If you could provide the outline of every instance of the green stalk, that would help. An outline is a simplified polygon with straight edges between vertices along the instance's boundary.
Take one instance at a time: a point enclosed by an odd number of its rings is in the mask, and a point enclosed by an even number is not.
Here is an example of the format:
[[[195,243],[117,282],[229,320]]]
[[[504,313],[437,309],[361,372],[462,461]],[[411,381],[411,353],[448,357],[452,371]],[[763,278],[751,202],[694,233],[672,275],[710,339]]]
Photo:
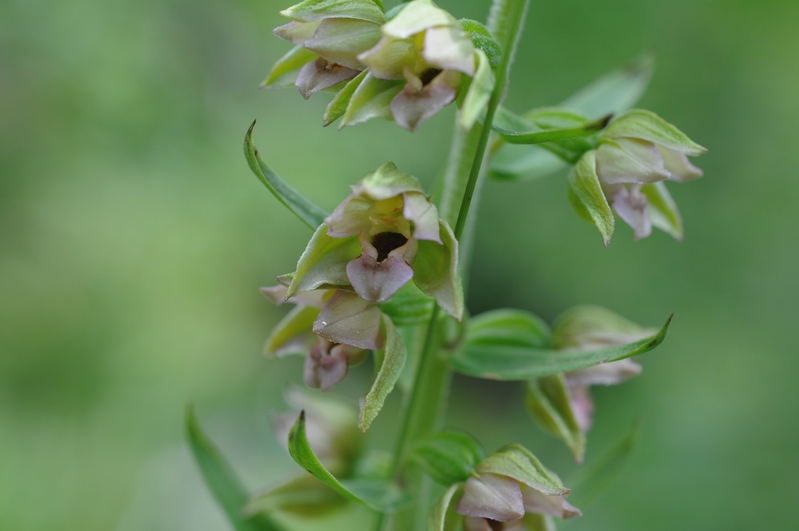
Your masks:
[[[509,70],[530,0],[494,0],[489,17],[489,28],[502,46],[503,56],[496,72],[496,84],[491,96],[482,126],[476,125],[469,133],[465,132],[456,124],[445,174],[439,210],[440,216],[454,226],[455,237],[459,239],[463,236],[478,183],[496,109],[504,95]],[[439,323],[440,309],[436,306],[427,327],[425,339],[419,353],[412,392],[403,416],[394,455],[395,473],[400,477],[403,463],[415,443],[430,433],[443,421],[451,376],[439,336]],[[402,478],[407,485],[412,485],[417,496],[411,505],[389,518],[379,517],[376,529],[417,530],[427,517],[425,503],[429,480],[416,471],[411,471]]]

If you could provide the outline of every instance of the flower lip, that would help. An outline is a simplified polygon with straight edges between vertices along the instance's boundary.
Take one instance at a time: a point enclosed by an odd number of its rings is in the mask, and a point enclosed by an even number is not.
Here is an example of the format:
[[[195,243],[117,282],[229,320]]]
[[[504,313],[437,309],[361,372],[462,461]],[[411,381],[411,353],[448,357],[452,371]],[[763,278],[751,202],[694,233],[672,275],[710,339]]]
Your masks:
[[[392,251],[404,245],[408,242],[408,238],[401,234],[396,232],[382,232],[377,234],[373,237],[371,242],[378,253],[376,258],[377,262],[381,262],[387,258]]]

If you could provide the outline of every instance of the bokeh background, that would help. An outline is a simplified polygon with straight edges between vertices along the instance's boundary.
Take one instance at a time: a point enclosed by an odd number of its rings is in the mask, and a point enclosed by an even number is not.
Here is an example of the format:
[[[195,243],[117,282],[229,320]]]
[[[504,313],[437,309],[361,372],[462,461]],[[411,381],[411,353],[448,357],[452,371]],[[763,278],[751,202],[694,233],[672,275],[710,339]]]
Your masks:
[[[412,135],[388,123],[370,123],[340,132],[320,127],[326,94],[305,101],[293,90],[264,92],[256,86],[288,45],[269,34],[287,3],[274,0],[4,1],[0,7],[0,530],[221,530],[227,525],[201,482],[182,439],[184,404],[193,401],[205,426],[253,490],[291,474],[294,466],[271,435],[268,419],[288,382],[299,382],[300,360],[271,363],[260,356],[263,339],[281,314],[256,289],[292,269],[311,233],[276,202],[249,172],[240,150],[245,129],[257,117],[255,140],[271,167],[322,206],[332,208],[347,194],[347,186],[388,159],[429,185],[445,160],[453,110],[440,114]],[[660,233],[634,244],[630,229],[621,226],[609,248],[603,248],[595,229],[575,216],[566,200],[563,174],[528,183],[489,183],[482,201],[470,305],[473,312],[504,306],[524,307],[548,319],[582,301],[603,305],[646,325],[660,325],[671,311],[677,314],[666,343],[643,359],[644,375],[615,388],[597,390],[598,413],[588,446],[588,463],[624,436],[635,417],[643,421],[638,445],[623,472],[569,529],[787,529],[796,525],[791,500],[799,499],[799,423],[797,329],[799,276],[796,151],[799,116],[799,3],[792,1],[609,0],[605,2],[536,0],[531,9],[506,104],[516,111],[556,102],[647,48],[657,51],[657,72],[640,106],[653,109],[711,150],[696,163],[706,171],[702,180],[671,187],[687,226],[682,244]],[[477,433],[490,450],[512,439],[526,444],[567,480],[575,469],[564,447],[532,425],[521,405],[521,387],[456,379],[449,425]],[[485,19],[487,0],[441,0],[457,16]],[[357,397],[367,386],[368,366],[348,379],[343,391]],[[373,429],[390,433],[398,407],[394,399]]]

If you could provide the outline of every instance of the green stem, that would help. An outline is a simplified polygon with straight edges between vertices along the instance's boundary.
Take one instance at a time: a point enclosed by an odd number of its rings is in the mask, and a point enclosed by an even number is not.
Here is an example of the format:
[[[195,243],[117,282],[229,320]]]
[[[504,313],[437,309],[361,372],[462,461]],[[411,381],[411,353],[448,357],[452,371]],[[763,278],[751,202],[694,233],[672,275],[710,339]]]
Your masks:
[[[455,236],[459,239],[464,233],[481,171],[495,113],[504,94],[509,70],[530,0],[494,0],[489,18],[489,28],[502,46],[503,56],[496,72],[496,84],[491,96],[482,126],[476,125],[471,132],[463,132],[456,123],[438,211],[442,218],[454,225]],[[399,476],[404,462],[413,444],[434,430],[443,419],[451,376],[438,334],[440,309],[436,306],[431,317],[417,363],[411,395],[404,413],[394,454],[395,473]],[[423,522],[426,517],[421,506],[427,501],[420,496],[429,489],[422,488],[422,482],[427,480],[417,471],[411,471],[403,479],[410,484],[418,495],[412,505],[390,518],[380,517],[377,528],[401,530],[418,529],[419,522]]]

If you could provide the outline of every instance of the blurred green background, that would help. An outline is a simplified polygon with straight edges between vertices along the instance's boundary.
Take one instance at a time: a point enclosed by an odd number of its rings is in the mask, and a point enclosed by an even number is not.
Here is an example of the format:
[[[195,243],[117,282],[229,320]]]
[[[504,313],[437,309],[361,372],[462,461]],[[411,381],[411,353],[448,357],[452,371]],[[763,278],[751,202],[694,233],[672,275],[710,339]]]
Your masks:
[[[255,140],[271,167],[319,204],[332,209],[348,192],[347,186],[388,159],[429,185],[445,160],[452,108],[412,135],[388,123],[370,123],[340,132],[320,127],[326,94],[304,102],[295,90],[263,91],[256,86],[288,44],[270,35],[287,3],[270,0],[4,1],[0,9],[0,530],[219,530],[227,527],[201,481],[183,442],[182,415],[186,402],[195,401],[201,420],[253,490],[295,470],[270,433],[268,418],[288,381],[299,382],[301,360],[270,363],[260,356],[262,341],[284,310],[272,307],[256,290],[292,268],[311,233],[273,199],[248,171],[240,148],[246,127],[257,117]],[[533,1],[506,105],[517,111],[555,102],[646,49],[657,50],[657,73],[641,104],[676,124],[711,152],[695,161],[706,172],[703,180],[670,187],[687,225],[682,244],[660,233],[636,244],[625,225],[605,250],[595,229],[575,216],[566,199],[563,174],[527,184],[489,183],[482,203],[470,305],[473,313],[501,306],[526,308],[548,319],[581,302],[601,304],[646,325],[660,325],[671,311],[677,315],[665,345],[643,358],[644,374],[620,387],[596,390],[597,419],[588,444],[588,463],[622,437],[635,417],[644,419],[640,442],[623,473],[569,529],[787,529],[796,525],[789,501],[799,497],[796,327],[799,261],[797,198],[799,182],[793,169],[799,119],[799,42],[797,1],[610,0],[603,2]],[[449,425],[476,432],[490,450],[512,439],[526,444],[567,481],[574,468],[564,447],[534,426],[522,408],[520,387],[457,378]],[[456,16],[485,19],[488,0],[441,0]],[[364,392],[368,368],[356,371],[343,387],[352,397]],[[394,400],[373,430],[391,430],[397,410]]]

